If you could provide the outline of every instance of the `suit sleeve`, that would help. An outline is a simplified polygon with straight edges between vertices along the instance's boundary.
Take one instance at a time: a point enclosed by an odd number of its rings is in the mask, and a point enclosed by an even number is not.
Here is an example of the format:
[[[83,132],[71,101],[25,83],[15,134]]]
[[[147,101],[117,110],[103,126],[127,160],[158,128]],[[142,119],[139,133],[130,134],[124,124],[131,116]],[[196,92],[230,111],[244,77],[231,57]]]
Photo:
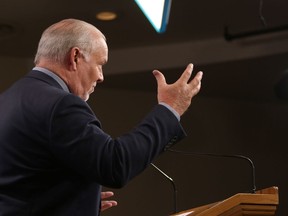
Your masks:
[[[114,139],[103,131],[99,122],[87,104],[83,101],[72,95],[68,95],[58,102],[51,117],[50,142],[49,146],[52,152],[60,162],[69,169],[104,186],[118,188],[124,186],[127,182],[145,169],[153,160],[157,156],[185,136],[185,132],[174,114],[164,106],[160,105],[155,106],[149,114],[133,129],[129,132],[121,136]]]

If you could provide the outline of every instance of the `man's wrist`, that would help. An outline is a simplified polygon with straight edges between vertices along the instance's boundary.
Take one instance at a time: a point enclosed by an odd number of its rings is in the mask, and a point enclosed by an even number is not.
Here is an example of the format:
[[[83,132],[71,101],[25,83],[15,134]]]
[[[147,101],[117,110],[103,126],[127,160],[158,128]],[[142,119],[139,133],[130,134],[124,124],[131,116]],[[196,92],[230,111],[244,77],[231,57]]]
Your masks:
[[[180,120],[180,116],[178,112],[169,105],[163,102],[159,102],[159,104],[164,106],[170,110],[175,116],[178,120],[179,122]]]

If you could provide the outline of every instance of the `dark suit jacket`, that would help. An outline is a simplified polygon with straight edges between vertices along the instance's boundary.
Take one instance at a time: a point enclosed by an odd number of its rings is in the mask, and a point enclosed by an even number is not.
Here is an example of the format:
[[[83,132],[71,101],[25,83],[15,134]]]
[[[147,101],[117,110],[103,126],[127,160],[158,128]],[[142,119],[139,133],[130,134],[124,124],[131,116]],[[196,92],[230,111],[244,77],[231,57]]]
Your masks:
[[[114,188],[118,188],[123,186],[147,167],[154,158],[185,135],[183,129],[175,116],[164,106],[158,105],[131,131],[120,137],[113,139],[101,129],[100,123],[88,105],[78,97],[64,91],[54,79],[38,71],[32,71],[27,75],[18,81],[6,91],[0,95],[0,216],[31,216],[96,216],[99,212],[101,185]]]

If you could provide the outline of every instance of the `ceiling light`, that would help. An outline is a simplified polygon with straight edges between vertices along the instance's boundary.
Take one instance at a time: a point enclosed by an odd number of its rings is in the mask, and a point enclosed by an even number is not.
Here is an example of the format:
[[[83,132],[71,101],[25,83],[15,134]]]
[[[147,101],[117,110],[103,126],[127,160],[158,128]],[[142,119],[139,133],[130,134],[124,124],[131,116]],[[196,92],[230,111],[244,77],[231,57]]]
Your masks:
[[[166,29],[168,22],[170,13],[170,9],[172,1],[173,0],[135,0],[135,1],[146,17],[154,28],[158,33],[162,33],[166,31]]]
[[[117,18],[117,14],[115,12],[109,11],[103,11],[98,13],[97,12],[96,17],[97,19],[103,21],[108,21],[115,20]]]

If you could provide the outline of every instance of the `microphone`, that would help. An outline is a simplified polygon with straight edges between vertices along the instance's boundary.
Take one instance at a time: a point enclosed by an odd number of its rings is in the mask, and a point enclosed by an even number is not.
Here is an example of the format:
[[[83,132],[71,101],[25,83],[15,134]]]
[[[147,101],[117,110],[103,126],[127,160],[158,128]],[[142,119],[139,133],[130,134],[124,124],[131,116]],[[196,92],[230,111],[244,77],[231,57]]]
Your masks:
[[[174,212],[173,212],[174,214],[177,213],[177,189],[175,184],[172,178],[170,177],[163,171],[155,165],[152,163],[150,164],[159,172],[167,179],[170,181],[173,187],[174,197]]]
[[[248,161],[251,167],[252,184],[252,188],[251,193],[256,193],[255,173],[255,168],[254,164],[251,159],[247,157],[242,155],[238,155],[222,154],[206,153],[188,152],[177,150],[170,149],[166,150],[168,151],[180,154],[196,156],[200,156],[217,157],[224,157],[231,158],[242,159]]]

